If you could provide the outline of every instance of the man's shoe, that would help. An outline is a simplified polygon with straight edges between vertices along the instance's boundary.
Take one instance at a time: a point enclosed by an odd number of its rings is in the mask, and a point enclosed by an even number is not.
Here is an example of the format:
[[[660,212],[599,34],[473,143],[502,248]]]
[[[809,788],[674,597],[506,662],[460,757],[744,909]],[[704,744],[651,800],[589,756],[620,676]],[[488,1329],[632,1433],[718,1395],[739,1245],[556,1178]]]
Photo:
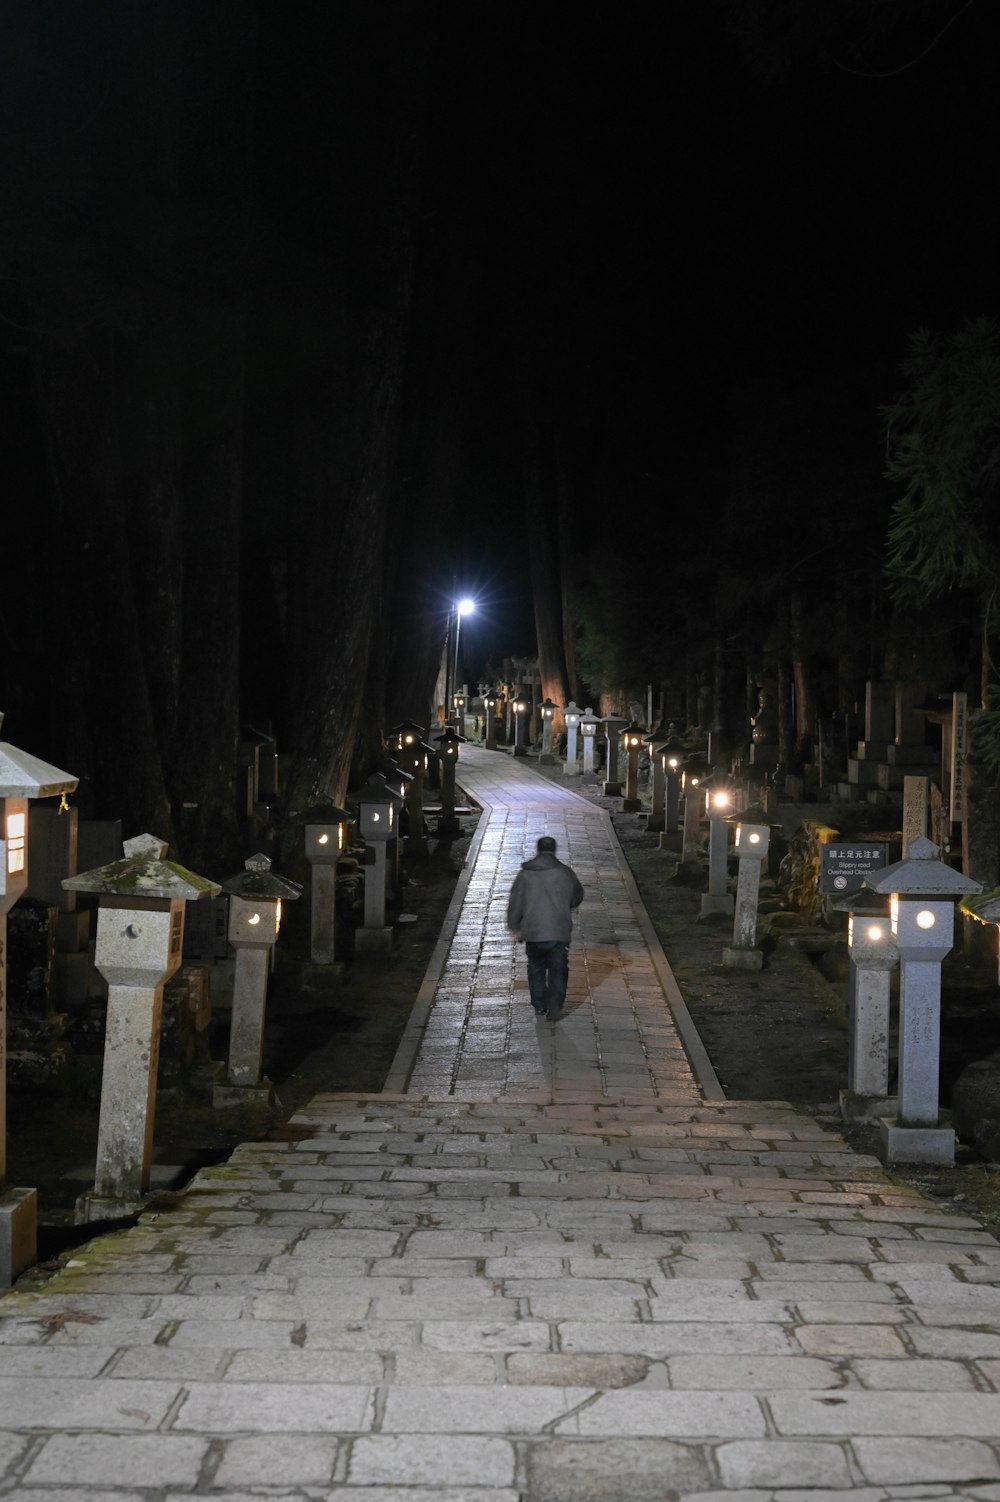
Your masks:
[[[547,1015],[550,1022],[556,1022],[562,1019],[565,1014],[564,1008],[560,1008],[554,1011],[550,1010]]]
[[[547,1009],[546,1004],[537,1005],[532,1002],[532,1008],[536,1015],[540,1017],[547,1015]]]

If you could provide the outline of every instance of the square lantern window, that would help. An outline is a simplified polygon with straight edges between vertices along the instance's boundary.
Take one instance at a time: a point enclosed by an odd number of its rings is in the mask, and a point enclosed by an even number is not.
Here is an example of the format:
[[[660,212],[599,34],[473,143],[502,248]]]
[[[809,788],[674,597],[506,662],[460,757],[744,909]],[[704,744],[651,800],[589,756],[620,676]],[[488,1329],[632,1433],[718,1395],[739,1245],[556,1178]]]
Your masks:
[[[305,855],[314,864],[336,864],[343,850],[344,836],[344,826],[342,822],[334,824],[313,823],[305,825]]]
[[[740,858],[763,860],[768,853],[770,832],[769,826],[737,823],[735,835],[735,851]]]
[[[851,912],[848,921],[848,951],[855,964],[863,969],[892,968],[899,959],[888,915],[856,912]]]
[[[102,895],[94,956],[96,968],[113,984],[138,987],[155,985],[175,971],[181,963],[181,937],[183,930],[184,899],[147,899],[116,895]]]
[[[280,925],[280,901],[259,896],[231,894],[230,899],[228,935],[230,943],[259,947],[271,947],[276,941]]]
[[[26,815],[22,812],[8,814],[6,822],[7,862],[7,874],[14,874],[25,870],[26,860]]]
[[[359,831],[365,841],[387,841],[393,838],[395,830],[395,817],[396,797],[382,783],[375,787],[370,783],[358,793],[359,815]]]
[[[954,946],[954,904],[950,901],[937,901],[924,897],[901,900],[898,894],[892,894],[890,900],[891,930],[901,957],[908,960],[923,961],[943,960]]]

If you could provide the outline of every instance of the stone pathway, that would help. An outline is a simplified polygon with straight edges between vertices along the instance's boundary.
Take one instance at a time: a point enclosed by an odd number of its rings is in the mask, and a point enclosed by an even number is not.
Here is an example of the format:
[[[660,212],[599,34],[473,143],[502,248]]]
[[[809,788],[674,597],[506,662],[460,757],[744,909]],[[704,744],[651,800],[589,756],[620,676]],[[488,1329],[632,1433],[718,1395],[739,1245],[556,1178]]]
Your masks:
[[[671,1036],[670,984],[658,995],[662,957],[641,951],[646,928],[600,814],[504,758],[467,754],[467,787],[489,805],[448,930],[387,1093],[372,1097],[318,1096],[276,1140],[249,1144],[130,1229],[88,1244],[49,1284],[0,1297],[0,1497],[43,1502],[174,1502],[190,1497],[305,1502],[828,1502],[849,1492],[855,1502],[900,1498],[1000,1498],[1000,1246],[971,1219],[942,1211],[788,1105],[712,1099],[686,1030]],[[521,965],[498,925],[503,888],[541,821],[555,833],[589,888],[574,950],[574,1013],[564,1024],[536,1024],[520,987]]]

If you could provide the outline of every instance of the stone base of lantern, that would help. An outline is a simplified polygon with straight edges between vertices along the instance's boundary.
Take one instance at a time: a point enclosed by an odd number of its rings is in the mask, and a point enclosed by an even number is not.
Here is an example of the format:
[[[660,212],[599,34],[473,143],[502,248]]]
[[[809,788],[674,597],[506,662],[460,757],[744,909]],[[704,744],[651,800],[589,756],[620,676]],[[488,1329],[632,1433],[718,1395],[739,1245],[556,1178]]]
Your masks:
[[[8,1288],[16,1278],[37,1261],[37,1198],[35,1189],[11,1188],[0,1194],[0,1289]]]
[[[233,1084],[227,1081],[219,1082],[212,1087],[212,1104],[215,1109],[232,1109],[248,1105],[267,1107],[274,1105],[275,1095],[273,1083],[263,1075],[260,1080],[253,1084],[243,1085]]]
[[[882,1118],[880,1125],[880,1137],[878,1155],[884,1164],[899,1163],[926,1163],[947,1166],[953,1165],[955,1160],[955,1134],[951,1128],[924,1127],[909,1127],[900,1125],[897,1118]]]
[[[732,917],[735,907],[734,896],[729,893],[718,894],[704,893],[701,898],[700,918]]]
[[[74,1213],[74,1223],[80,1225],[127,1220],[137,1216],[145,1206],[147,1196],[131,1197],[123,1197],[100,1195],[94,1189],[85,1192],[76,1199]]]
[[[549,752],[544,752],[539,755],[538,761],[540,765],[552,766],[557,764],[557,758]]]
[[[619,781],[605,781],[603,784],[603,792],[605,796],[613,797],[620,796],[622,791],[622,783]]]
[[[376,928],[358,928],[355,933],[355,950],[357,954],[368,953],[384,953],[392,947],[393,939],[393,930],[391,926]]]
[[[626,813],[639,813],[642,809],[642,803],[640,799],[627,798],[623,798],[621,805],[621,812]]]
[[[723,949],[723,965],[727,968],[748,971],[760,971],[763,967],[763,954],[759,949],[728,946]]]
[[[527,757],[527,748],[518,745],[514,745],[512,752],[513,757]]]
[[[878,1095],[864,1095],[844,1088],[839,1094],[839,1106],[841,1117],[845,1122],[860,1123],[874,1123],[888,1117],[894,1117],[898,1109],[898,1098]]]

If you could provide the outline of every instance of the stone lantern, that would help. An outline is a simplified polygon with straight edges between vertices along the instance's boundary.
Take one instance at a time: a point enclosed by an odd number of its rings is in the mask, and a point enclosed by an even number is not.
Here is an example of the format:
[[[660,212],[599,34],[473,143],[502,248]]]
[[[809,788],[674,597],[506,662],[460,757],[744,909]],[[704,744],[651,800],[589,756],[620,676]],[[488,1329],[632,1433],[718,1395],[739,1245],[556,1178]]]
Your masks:
[[[496,749],[496,714],[500,701],[499,697],[495,689],[488,688],[483,696],[485,715],[484,743],[487,749]]]
[[[387,846],[395,833],[398,798],[379,777],[373,777],[356,793],[359,809],[359,832],[373,853],[373,864],[366,867],[364,887],[364,926],[355,931],[356,952],[388,949],[392,941],[392,928],[385,923]],[[449,728],[443,734],[454,736],[454,731]]]
[[[434,749],[422,739],[423,729],[412,722],[407,722],[394,732],[398,738],[397,764],[411,775],[411,780],[407,793],[408,831],[405,840],[405,851],[408,856],[427,856],[428,850],[424,829],[423,789],[431,758],[435,756]]]
[[[335,962],[335,926],[337,865],[344,848],[345,825],[351,821],[352,815],[331,801],[316,805],[299,818],[304,819],[305,854],[311,868],[311,917],[310,958],[314,964],[329,965]]]
[[[6,742],[0,741],[0,1289],[5,1288],[36,1260],[37,1230],[37,1206],[35,1189],[7,1187],[6,1180],[6,959],[7,915],[28,886],[28,805],[31,800],[50,797],[64,798],[76,789],[78,779]]]
[[[607,754],[606,769],[606,779],[603,785],[603,791],[606,796],[621,796],[622,788],[618,767],[619,753],[619,738],[621,730],[628,722],[625,717],[612,713],[601,717],[605,728]]]
[[[579,725],[582,740],[583,754],[583,776],[595,776],[596,768],[595,757],[597,728],[599,721],[589,706],[581,713]]]
[[[659,759],[664,773],[664,833],[675,834],[679,828],[679,797],[684,759],[682,746],[676,734],[672,733],[665,745],[661,747]]]
[[[708,890],[701,898],[701,917],[726,916],[734,912],[734,900],[727,887],[728,839],[729,829],[725,819],[732,805],[731,796],[727,789],[715,784],[705,794],[709,820],[709,879]],[[703,786],[715,779],[705,779]]]
[[[643,740],[643,730],[634,720],[622,732],[622,749],[625,756],[626,768],[625,791],[621,806],[621,811],[635,813],[641,810],[642,805],[638,795],[638,762]]]
[[[455,728],[460,734],[464,724],[464,718],[468,700],[467,692],[463,689],[454,692],[453,699]]]
[[[759,887],[761,870],[769,848],[770,830],[768,825],[741,821],[735,827],[735,849],[739,862],[732,945],[723,949],[723,964],[728,968],[751,970],[760,970],[763,965],[763,955],[756,946]]]
[[[527,718],[531,708],[531,702],[529,697],[519,690],[515,695],[512,705],[514,720],[514,737],[513,756],[518,757],[523,757],[527,755],[526,740],[526,730]]]
[[[547,765],[555,765],[555,758],[552,753],[553,721],[559,707],[547,696],[539,706],[542,718],[542,751],[540,757],[540,762]]]
[[[214,1105],[239,1105],[250,1099],[269,1104],[273,1098],[273,1087],[262,1075],[263,1034],[271,956],[280,929],[282,902],[296,900],[301,894],[301,885],[271,873],[271,860],[260,852],[246,859],[244,870],[222,882],[222,889],[229,894],[228,939],[236,954],[227,1078],[227,1084],[214,1086]]]
[[[828,898],[831,910],[848,912],[848,950],[850,958],[848,1086],[840,1092],[840,1109],[843,1120],[871,1122],[897,1112],[899,1101],[889,1096],[889,1052],[891,975],[899,963],[899,953],[893,937],[887,903],[863,891]]]
[[[665,828],[665,801],[666,783],[665,760],[662,753],[668,739],[667,732],[660,727],[644,735],[642,739],[649,751],[651,766],[651,806],[646,825],[647,830],[653,832],[662,832]]]
[[[453,837],[460,832],[461,827],[456,816],[456,767],[460,746],[465,740],[449,728],[436,738],[440,769],[441,791],[441,810],[436,831],[440,836]]]
[[[947,1164],[954,1162],[954,1132],[939,1126],[939,1080],[941,963],[953,946],[955,900],[982,891],[981,884],[961,874],[939,859],[939,847],[922,835],[910,843],[908,856],[864,881],[875,892],[890,897],[890,928],[900,959],[898,1116],[882,1119],[881,1152],[884,1162],[929,1162]]]
[[[578,775],[580,769],[577,759],[577,737],[583,713],[572,699],[565,707],[564,712],[567,736],[566,758],[564,768],[564,774],[568,776]]]
[[[62,881],[66,890],[99,894],[95,965],[109,985],[94,1189],[77,1200],[76,1222],[82,1223],[130,1215],[138,1209],[149,1186],[164,982],[181,966],[185,903],[216,897],[220,886],[164,859],[168,846],[154,835],[144,834],[124,842],[124,858]]]

